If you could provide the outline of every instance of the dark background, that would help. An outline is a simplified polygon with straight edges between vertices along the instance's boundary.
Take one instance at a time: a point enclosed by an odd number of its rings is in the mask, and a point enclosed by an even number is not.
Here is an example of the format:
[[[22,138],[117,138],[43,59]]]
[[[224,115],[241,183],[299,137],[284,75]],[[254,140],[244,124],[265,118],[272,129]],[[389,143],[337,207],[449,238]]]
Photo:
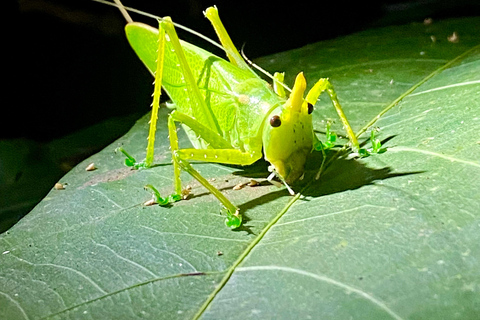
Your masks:
[[[3,99],[0,116],[0,232],[4,231],[32,208],[70,168],[80,161],[104,147],[126,132],[140,116],[148,112],[151,101],[152,78],[129,47],[123,33],[124,20],[116,8],[86,0],[32,0],[28,1],[7,1],[2,3],[3,37]],[[162,16],[169,15],[175,21],[215,39],[210,23],[203,16],[202,11],[212,4],[218,5],[221,18],[238,48],[245,44],[245,52],[251,59],[375,27],[423,21],[427,16],[437,20],[447,18],[480,15],[480,0],[443,1],[439,0],[357,1],[348,0],[326,1],[244,1],[168,0],[156,1],[124,1],[124,5]],[[221,55],[222,53],[189,34],[179,33],[180,37]],[[147,22],[155,27],[156,21],[132,14],[134,20]]]

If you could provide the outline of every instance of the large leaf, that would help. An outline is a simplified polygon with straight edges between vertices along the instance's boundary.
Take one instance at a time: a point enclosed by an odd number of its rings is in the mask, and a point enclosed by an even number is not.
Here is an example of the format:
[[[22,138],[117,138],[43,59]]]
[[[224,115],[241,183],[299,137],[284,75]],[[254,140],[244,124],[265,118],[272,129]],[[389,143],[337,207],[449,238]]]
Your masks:
[[[66,190],[54,190],[29,214],[0,238],[0,319],[81,319],[192,318],[238,319],[253,318],[363,318],[474,319],[480,312],[480,103],[480,18],[447,21],[426,26],[420,24],[369,31],[258,60],[259,64],[270,70],[285,70],[291,78],[302,69],[311,83],[319,77],[330,76],[356,132],[381,113],[386,112],[376,124],[389,149],[386,153],[359,160],[338,160],[331,163],[318,182],[312,178],[319,166],[318,157],[312,157],[304,184],[295,187],[302,195],[291,197],[286,191],[267,184],[233,192],[232,187],[247,180],[244,175],[264,177],[268,174],[263,163],[245,169],[200,163],[194,165],[243,210],[247,221],[243,229],[234,232],[224,226],[219,202],[188,176],[182,176],[192,187],[194,197],[167,208],[141,205],[150,196],[141,188],[149,182],[165,193],[172,192],[172,169],[170,165],[165,111],[162,115],[157,140],[157,168],[133,171],[125,167],[114,149],[120,145],[140,158],[144,155],[147,119],[142,119],[121,139],[76,167],[60,181],[66,184]],[[317,105],[317,127],[323,131],[325,118],[335,119],[328,98]],[[459,42],[446,41],[455,30],[459,36]],[[94,171],[84,171],[91,161],[99,168]],[[183,135],[181,145],[189,145]]]

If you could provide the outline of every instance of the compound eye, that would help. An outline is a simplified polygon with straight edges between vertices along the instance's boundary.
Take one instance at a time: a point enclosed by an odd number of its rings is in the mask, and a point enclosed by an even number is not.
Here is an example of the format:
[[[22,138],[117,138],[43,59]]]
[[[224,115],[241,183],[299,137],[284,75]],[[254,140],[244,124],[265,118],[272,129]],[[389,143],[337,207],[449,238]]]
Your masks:
[[[277,115],[270,117],[270,125],[273,127],[279,127],[281,124],[281,120],[279,116]]]
[[[311,114],[313,112],[314,108],[312,104],[310,103],[308,103],[308,114]]]

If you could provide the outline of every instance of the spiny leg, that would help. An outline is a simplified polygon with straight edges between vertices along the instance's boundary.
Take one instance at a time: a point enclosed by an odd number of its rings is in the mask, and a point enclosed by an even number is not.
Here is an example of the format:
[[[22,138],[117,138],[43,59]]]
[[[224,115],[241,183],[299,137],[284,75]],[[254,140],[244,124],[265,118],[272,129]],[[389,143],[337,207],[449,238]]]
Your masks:
[[[215,6],[206,9],[204,13],[207,19],[211,22],[224,49],[230,62],[238,67],[242,69],[252,71],[248,65],[237,50],[224,26],[219,17],[218,10]]]
[[[242,57],[233,43],[221,20],[219,16],[218,9],[214,6],[206,9],[204,13],[206,17],[211,23],[225,51],[230,62],[242,69],[252,72],[256,77],[256,75],[250,67],[251,65],[266,75],[274,80],[273,87],[274,85],[274,91],[281,97],[285,98],[286,96],[284,88],[284,73],[280,73],[276,72],[273,76],[266,71],[249,60],[245,56]]]
[[[206,126],[213,129],[214,128],[219,134],[221,130],[213,112],[207,104],[198,86],[197,82],[189,65],[183,49],[171,19],[167,17],[160,21],[168,36],[167,42],[168,40],[172,46],[172,50],[175,54],[185,82],[186,91],[190,98],[190,104],[192,104],[191,108],[194,112],[193,116],[197,119],[202,119],[202,123]]]
[[[238,213],[238,209],[217,189],[213,186],[194,169],[182,156],[178,141],[177,129],[175,123],[177,121],[187,125],[191,128],[208,143],[214,147],[232,148],[230,144],[215,132],[206,127],[188,115],[175,111],[168,116],[168,128],[171,152],[174,171],[174,193],[165,199],[161,197],[160,193],[151,185],[147,185],[146,188],[151,190],[156,202],[162,205],[166,205],[181,199],[183,192],[181,184],[180,174],[182,169],[187,172],[204,186],[224,205],[228,212],[235,216],[234,219],[239,221],[234,225],[239,226],[241,223],[241,218]],[[184,149],[189,150],[189,154],[198,153],[199,149]],[[211,151],[210,149],[205,151]],[[206,160],[202,158],[201,160]]]
[[[215,132],[204,126],[196,120],[189,116],[179,112],[173,111],[168,118],[168,126],[170,145],[174,170],[174,193],[165,199],[161,197],[160,193],[151,185],[146,186],[152,193],[157,203],[164,205],[180,200],[183,193],[180,176],[181,170],[185,171],[198,181],[218,199],[223,204],[227,211],[227,217],[225,222],[228,227],[235,229],[241,225],[242,219],[238,208],[231,203],[221,192],[212,185],[197,171],[185,159],[224,163],[229,163],[227,159],[233,158],[232,164],[246,164],[252,163],[259,159],[243,152],[239,158],[238,154],[240,151],[228,148],[232,148],[230,144]],[[212,146],[227,148],[228,149],[208,149],[204,150],[196,149],[179,149],[178,138],[175,120],[187,125],[197,133],[208,143]]]
[[[146,160],[140,163],[136,162],[134,158],[129,155],[121,148],[117,149],[127,156],[126,164],[135,168],[151,167],[154,157],[154,143],[156,127],[161,90],[166,46],[166,41],[170,42],[172,51],[174,51],[185,82],[186,92],[189,96],[196,118],[201,119],[204,124],[211,128],[215,128],[217,132],[221,132],[220,128],[210,107],[206,104],[187,61],[180,42],[170,18],[166,17],[159,22],[159,30],[157,56],[156,62],[155,84],[150,125]]]
[[[169,115],[168,120],[168,127],[170,146],[174,171],[174,190],[175,194],[180,195],[182,191],[180,176],[180,167],[178,162],[175,158],[175,151],[179,149],[177,130],[173,119],[171,115]]]
[[[206,9],[204,13],[206,18],[210,21],[213,26],[230,62],[240,68],[252,72],[256,77],[256,75],[250,67],[251,66],[274,80],[273,87],[274,85],[274,91],[281,97],[285,98],[286,96],[284,88],[289,88],[284,85],[284,73],[275,73],[273,76],[269,73],[257,65],[256,65],[246,57],[241,55],[233,43],[221,20],[219,16],[218,9],[214,6]]]
[[[221,131],[212,111],[208,107],[198,87],[192,72],[189,66],[181,45],[172,22],[168,17],[160,22],[160,29],[165,29],[165,34],[161,39],[169,41],[178,60],[186,84],[187,92],[191,98],[191,101],[196,118],[202,117],[202,123],[187,115],[177,112],[172,113],[169,117],[168,124],[173,163],[174,167],[174,175],[175,193],[169,198],[178,199],[182,191],[180,177],[180,169],[184,170],[192,176],[203,185],[224,205],[227,210],[227,215],[226,224],[231,228],[235,228],[241,226],[241,217],[237,208],[217,189],[213,186],[194,169],[186,160],[184,150],[189,154],[202,154],[202,156],[190,157],[191,160],[204,160],[211,155],[211,159],[206,160],[221,163],[243,164],[243,165],[251,163],[261,157],[261,149],[258,153],[258,157],[253,160],[253,155],[237,154],[242,152],[233,149],[229,143],[219,135]],[[226,148],[217,150],[213,149],[202,150],[192,149],[179,150],[175,121],[182,122],[195,132],[200,135],[203,140],[216,148]],[[228,162],[230,156],[234,162]],[[163,60],[158,62],[163,64]]]
[[[165,30],[160,23],[159,28],[159,36],[157,54],[155,75],[154,86],[154,90],[150,123],[148,139],[147,150],[145,162],[145,166],[149,168],[152,164],[154,159],[154,147],[156,128],[158,116],[158,112],[160,101],[161,91],[163,72],[165,53]]]
[[[146,158],[143,162],[138,162],[121,147],[117,148],[117,150],[123,153],[127,158],[125,164],[136,169],[152,167],[154,157],[154,148],[156,128],[158,116],[158,112],[160,101],[165,53],[165,29],[160,22],[159,26],[158,43],[156,59],[156,68],[154,72],[154,89],[151,115],[149,123],[149,131],[147,139],[148,140],[146,154]]]

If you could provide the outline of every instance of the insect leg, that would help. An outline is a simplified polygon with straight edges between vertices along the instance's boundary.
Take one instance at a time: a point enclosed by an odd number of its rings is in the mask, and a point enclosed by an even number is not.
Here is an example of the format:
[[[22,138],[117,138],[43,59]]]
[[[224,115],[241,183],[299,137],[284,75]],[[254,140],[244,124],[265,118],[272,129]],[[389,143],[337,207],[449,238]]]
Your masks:
[[[186,125],[196,133],[202,139],[212,147],[207,149],[197,149],[193,148],[179,149],[178,140],[171,143],[172,152],[176,152],[178,156],[185,160],[190,160],[228,164],[237,165],[250,165],[262,157],[262,153],[261,149],[248,152],[235,149],[225,140],[219,135],[189,116],[174,110],[169,116],[169,123],[168,121],[170,139],[178,137],[177,136],[174,122],[180,122]]]
[[[199,137],[209,144],[210,147],[217,149],[233,149],[232,145],[221,136],[221,135],[207,127],[195,119],[190,116],[185,114],[178,111],[174,111],[169,115],[176,121],[184,124],[193,130],[196,134]]]
[[[161,27],[165,28],[165,31],[168,36],[167,40],[172,44],[172,49],[177,57],[182,73],[186,85],[187,93],[190,97],[190,102],[194,111],[194,117],[198,119],[202,119],[202,123],[206,126],[215,130],[219,133],[222,132],[213,112],[207,104],[197,84],[196,80],[190,67],[179,39],[171,19],[167,17],[160,22]]]
[[[158,112],[160,101],[163,71],[165,51],[165,30],[160,23],[159,29],[159,33],[157,53],[156,62],[156,69],[154,73],[155,80],[154,81],[154,88],[151,117],[150,123],[146,156],[145,162],[145,166],[149,168],[152,164],[154,159],[154,146],[156,127],[158,116]]]
[[[173,117],[169,114],[168,121],[168,127],[169,135],[170,147],[172,154],[172,159],[174,171],[174,190],[175,194],[180,195],[182,191],[180,176],[180,167],[178,162],[175,157],[175,151],[179,149],[178,141],[178,137],[175,123]]]
[[[146,158],[143,162],[138,162],[132,157],[122,148],[118,148],[127,158],[125,164],[136,169],[143,168],[147,168],[152,165],[154,158],[154,147],[156,127],[158,116],[158,112],[160,100],[165,52],[165,30],[160,23],[157,41],[158,45],[156,52],[155,61],[156,61],[155,68],[152,72],[154,76],[154,89],[151,116],[150,121],[146,154]]]
[[[180,149],[175,153],[183,159],[218,163],[234,165],[241,165],[243,166],[252,164],[256,161],[260,159],[262,155],[261,151],[254,152],[250,153],[241,151],[236,149],[197,149],[192,148],[188,149]]]
[[[332,85],[327,78],[322,78],[315,84],[309,92],[305,100],[313,105],[314,105],[322,92],[326,91],[330,97],[331,101],[337,112],[347,133],[347,135],[350,141],[350,145],[355,153],[359,150],[359,144],[355,134],[348,121],[338,100],[337,95]]]
[[[283,73],[275,72],[273,76],[273,84],[274,92],[278,95],[283,98],[287,97],[286,96],[285,90],[283,86],[285,73]]]
[[[170,41],[178,59],[185,80],[188,93],[192,98],[191,101],[195,106],[196,113],[201,116],[205,123],[208,127],[217,129],[217,132],[221,132],[217,122],[214,118],[213,112],[209,108],[205,102],[203,97],[198,87],[192,72],[189,66],[171,19],[167,17],[159,22],[159,31],[157,52],[155,70],[154,74],[155,82],[152,107],[152,111],[148,138],[147,153],[145,161],[141,163],[134,163],[133,166],[138,168],[143,167],[150,167],[154,159],[154,145],[157,119],[160,100],[163,73],[165,56],[165,42]]]
[[[234,205],[216,188],[211,184],[197,171],[191,166],[188,160],[193,160],[231,164],[244,165],[252,164],[262,156],[261,149],[256,152],[249,153],[234,149],[224,139],[189,116],[178,112],[173,112],[168,119],[168,124],[173,163],[174,165],[174,172],[175,194],[181,194],[180,169],[184,170],[198,181],[220,201],[227,210],[226,224],[233,229],[241,225],[241,216],[238,208]],[[202,139],[212,146],[221,147],[227,147],[224,149],[179,149],[175,121],[181,122],[186,125],[196,133],[201,135]]]
[[[182,122],[186,124],[189,121],[185,121],[186,117],[182,117],[181,113],[176,112],[169,115],[168,121],[168,125],[170,144],[174,169],[174,182],[175,194],[180,195],[182,191],[180,176],[180,170],[183,169],[198,181],[220,201],[231,214],[238,214],[238,208],[231,203],[219,190],[212,185],[197,171],[185,160],[185,155],[184,151],[198,153],[199,149],[187,149],[179,150],[178,138],[175,123],[176,119],[175,118],[184,120]],[[204,134],[204,140],[215,143],[214,141],[216,138],[209,140],[210,135]],[[196,128],[195,120],[191,119],[190,125],[194,124],[193,127]],[[202,150],[205,151],[210,151],[215,149]],[[199,159],[190,158],[194,161]],[[217,133],[212,132],[212,136]],[[200,160],[205,161],[202,157]]]
[[[191,166],[187,160],[192,160],[214,162],[226,164],[247,165],[251,164],[261,157],[261,150],[256,153],[260,156],[239,151],[235,149],[207,149],[203,150],[197,149],[180,149],[173,153],[174,157],[174,161],[178,163],[180,167],[191,175],[213,194],[223,205],[227,210],[227,216],[225,220],[225,224],[232,229],[239,227],[242,220],[240,210],[234,205],[216,188],[212,185]]]
[[[176,152],[179,150],[178,139],[176,128],[175,121],[183,123],[189,127],[204,140],[214,148],[233,148],[226,140],[217,133],[208,128],[191,117],[178,111],[174,111],[169,115],[168,124],[170,142],[170,146],[172,153],[172,158],[174,169],[174,186],[176,194],[181,194],[182,190],[180,176],[180,169],[181,167],[192,175],[219,199],[230,211],[234,206],[227,200],[227,205],[217,196],[218,190],[209,183],[195,170],[187,163],[182,161],[181,159],[176,156]],[[225,198],[222,194],[221,197]]]
[[[215,6],[206,9],[204,13],[207,19],[211,22],[224,49],[230,62],[240,68],[246,70],[251,70],[247,63],[244,60],[237,50],[224,26],[219,17],[218,10]]]

